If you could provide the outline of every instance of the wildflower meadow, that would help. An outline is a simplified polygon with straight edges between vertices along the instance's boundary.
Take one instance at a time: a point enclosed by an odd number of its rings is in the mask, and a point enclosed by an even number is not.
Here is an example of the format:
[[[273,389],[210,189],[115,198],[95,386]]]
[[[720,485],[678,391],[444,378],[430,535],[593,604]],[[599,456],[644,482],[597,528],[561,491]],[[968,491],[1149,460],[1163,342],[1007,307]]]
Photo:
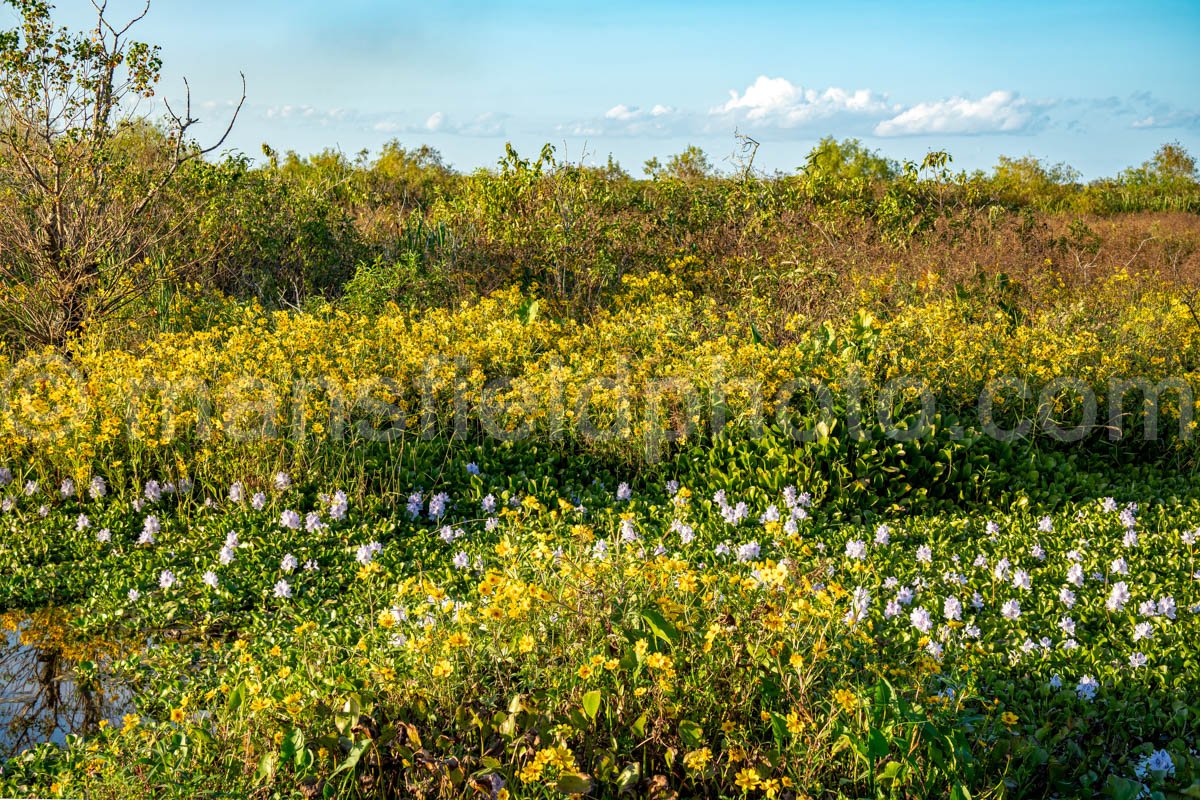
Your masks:
[[[0,797],[73,799],[762,800],[1200,799],[1200,173],[1194,157],[1197,13],[1186,2],[1081,10],[1052,0],[1023,4],[616,3],[175,3],[67,2],[0,0],[0,754]],[[896,80],[894,90],[803,86],[768,74],[708,102],[700,85],[725,65],[761,62]],[[221,70],[225,95],[197,97],[138,31],[148,28],[195,50],[181,64]],[[920,94],[923,80],[954,93],[1012,73],[1046,88],[1023,94],[990,84],[972,96]],[[711,157],[696,143],[661,161],[646,148],[717,132],[732,155]],[[1046,146],[1077,155],[1090,177],[1065,163],[992,151]],[[284,139],[284,149],[239,137],[247,124]],[[636,176],[597,146],[647,159]],[[427,137],[443,151],[381,136]],[[1105,173],[1118,149],[1136,164]],[[335,149],[302,154],[318,134]]]

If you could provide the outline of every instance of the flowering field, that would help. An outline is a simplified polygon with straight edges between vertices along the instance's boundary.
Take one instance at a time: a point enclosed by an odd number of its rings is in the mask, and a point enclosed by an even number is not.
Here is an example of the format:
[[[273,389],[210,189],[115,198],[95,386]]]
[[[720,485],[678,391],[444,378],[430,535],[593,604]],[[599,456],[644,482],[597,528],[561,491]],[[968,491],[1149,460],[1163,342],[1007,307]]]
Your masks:
[[[122,4],[0,0],[0,262],[0,798],[419,798],[423,800],[843,800],[1063,798],[1200,799],[1200,167],[1179,140],[1107,179],[1029,155],[967,172],[932,137],[971,136],[970,160],[1043,131],[1097,168],[1105,117],[1130,148],[1166,131],[1196,134],[1194,99],[1163,94],[1128,69],[1094,98],[991,86],[987,95],[895,104],[883,88],[820,89],[765,75],[719,107],[627,106],[552,128],[564,141],[522,156],[510,141],[492,166],[457,170],[432,145],[375,141],[388,132],[452,143],[458,159],[515,129],[527,144],[560,100],[585,110],[587,86],[559,67],[563,42],[592,66],[570,9],[404,7],[390,31],[381,4],[289,4],[285,20],[249,2],[165,22],[213,64],[281,49],[266,77],[337,95],[338,107],[271,103],[289,91],[225,101],[166,88],[160,46],[133,38],[151,3]],[[450,88],[475,68],[524,88],[520,109],[400,111],[362,81],[394,81],[425,53],[457,62],[428,85]],[[731,130],[737,150],[718,164],[696,145],[634,174],[578,137],[617,142],[626,154],[694,132],[710,143]],[[301,153],[229,138],[241,115],[293,143],[338,130],[379,151]],[[727,15],[705,2],[683,27],[762,50],[762,37],[728,36],[754,9]],[[1103,74],[1057,47],[1015,48],[1026,73]],[[643,3],[577,17],[610,47],[606,11],[674,31],[677,11]],[[946,36],[955,15],[895,20],[912,51],[911,20],[943,42],[996,31],[972,8],[968,36]],[[897,161],[852,138],[825,137],[794,162],[820,125],[904,143]],[[1179,8],[1161,26],[1139,8],[1137,35],[1188,30]],[[563,91],[549,91],[536,54],[549,43]],[[521,57],[477,58],[521,30]],[[1071,69],[1047,72],[1026,56],[1054,53]],[[895,24],[829,26],[859,38]],[[880,64],[890,74],[905,54],[893,46]],[[1121,65],[1087,36],[1104,69]],[[465,47],[477,25],[503,28]],[[692,47],[712,73],[713,47]],[[299,36],[320,8],[334,15]]]
[[[1089,295],[1048,289],[1022,310],[914,284],[909,305],[871,304],[870,279],[860,275],[864,309],[847,318],[819,322],[775,308],[750,319],[686,288],[679,276],[697,265],[686,258],[641,277],[626,276],[613,306],[584,320],[540,308],[540,298],[507,288],[458,307],[365,316],[335,308],[275,313],[199,291],[172,310],[180,331],[94,330],[64,348],[0,353],[0,617],[8,640],[0,655],[0,795],[71,797],[347,797],[506,798],[1175,797],[1200,794],[1199,503],[1194,397],[1200,382],[1200,331],[1186,290],[1118,269]]]
[[[71,698],[82,701],[87,727],[54,729],[61,720],[25,720],[51,743],[32,741],[6,763],[0,784],[5,795],[123,796],[704,797],[948,796],[1172,796],[1200,785],[1197,636],[1200,632],[1200,503],[1148,496],[1080,502],[1043,517],[1023,507],[858,523],[827,512],[821,490],[703,494],[673,481],[638,488],[572,478],[523,484],[463,456],[448,460],[440,482],[411,490],[395,502],[299,483],[283,473],[206,494],[186,480],[153,480],[117,497],[99,476],[84,484],[23,482],[5,469],[0,534],[0,595],[11,599],[3,624],[25,648],[70,659]]]

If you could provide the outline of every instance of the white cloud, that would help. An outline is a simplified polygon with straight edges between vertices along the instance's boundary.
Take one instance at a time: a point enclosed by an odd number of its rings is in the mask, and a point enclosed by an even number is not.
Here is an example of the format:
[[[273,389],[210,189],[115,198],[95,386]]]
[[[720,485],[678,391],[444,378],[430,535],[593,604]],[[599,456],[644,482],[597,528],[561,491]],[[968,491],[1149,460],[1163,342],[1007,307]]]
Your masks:
[[[269,106],[261,110],[262,116],[269,120],[295,121],[325,125],[345,121],[354,117],[354,113],[343,109],[319,109],[313,106],[284,104]]]
[[[445,113],[438,111],[430,115],[425,122],[425,128],[431,132],[435,132],[442,128],[446,120]]]
[[[635,119],[638,115],[637,107],[631,107],[624,104],[620,104],[608,110],[605,114],[605,119],[624,121]]]
[[[839,120],[858,126],[872,123],[898,112],[900,107],[888,103],[884,95],[865,89],[853,91],[835,87],[820,90],[803,88],[786,79],[760,76],[742,92],[730,91],[727,102],[703,112],[683,110],[663,103],[642,107],[622,103],[609,108],[603,116],[559,126],[558,131],[578,136],[660,136],[725,135],[736,124],[750,124],[754,129],[805,130],[810,132]]]
[[[1042,120],[1038,110],[1046,104],[1035,104],[1010,91],[994,91],[977,101],[955,96],[945,100],[920,103],[876,124],[875,133],[880,136],[897,136],[931,134],[961,134],[1016,133],[1028,130]]]
[[[759,77],[741,93],[731,90],[729,100],[722,105],[710,110],[710,116],[730,116],[739,120],[784,128],[795,128],[844,115],[879,118],[899,109],[887,102],[886,96],[867,89],[850,91],[842,88],[830,87],[823,90],[806,89],[784,78]]]
[[[685,132],[693,127],[688,119],[671,106],[663,104],[656,104],[647,109],[622,103],[608,109],[602,117],[579,121],[557,126],[559,132],[577,136],[664,136]]]
[[[1169,102],[1160,99],[1148,92],[1140,92],[1132,95],[1124,101],[1116,101],[1116,112],[1128,117],[1133,117],[1129,124],[1136,129],[1161,129],[1165,128],[1194,129],[1200,127],[1200,112],[1179,107]]]
[[[661,104],[657,104],[647,110],[634,106],[629,106],[625,104],[620,104],[608,110],[605,114],[605,119],[627,122],[643,119],[663,117],[676,113],[673,107]]]

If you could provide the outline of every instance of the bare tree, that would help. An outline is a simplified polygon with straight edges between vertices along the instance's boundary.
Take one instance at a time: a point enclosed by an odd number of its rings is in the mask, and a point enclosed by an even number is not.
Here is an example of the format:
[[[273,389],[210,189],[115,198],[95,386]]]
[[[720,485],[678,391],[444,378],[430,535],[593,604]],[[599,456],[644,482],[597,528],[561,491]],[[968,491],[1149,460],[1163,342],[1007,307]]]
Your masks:
[[[96,24],[84,33],[57,26],[51,16],[52,6],[39,0],[2,0],[20,14],[21,26],[0,33],[0,323],[30,344],[62,344],[91,320],[109,318],[175,275],[180,266],[156,263],[153,249],[177,231],[183,220],[163,211],[164,194],[182,166],[223,146],[245,101],[245,80],[242,76],[242,94],[221,137],[207,148],[194,143],[189,133],[195,123],[187,81],[181,109],[165,103],[166,113],[156,128],[143,107],[154,99],[162,64],[158,47],[130,38],[130,31],[149,13],[149,0],[131,20],[112,22],[107,0],[93,0]]]

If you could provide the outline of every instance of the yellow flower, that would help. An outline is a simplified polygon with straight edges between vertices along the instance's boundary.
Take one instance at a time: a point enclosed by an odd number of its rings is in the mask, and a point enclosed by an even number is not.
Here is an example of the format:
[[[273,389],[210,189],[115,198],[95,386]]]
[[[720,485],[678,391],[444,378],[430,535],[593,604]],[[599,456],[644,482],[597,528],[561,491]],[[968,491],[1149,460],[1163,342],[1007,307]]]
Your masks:
[[[1001,716],[1001,720],[1006,726],[1011,727],[1015,725],[1018,721],[1018,716],[1010,711],[1006,711]]]
[[[761,782],[760,778],[755,768],[747,767],[736,773],[735,784],[744,791],[751,791],[758,787]]]
[[[535,648],[535,638],[528,634],[524,634],[519,640],[518,647],[519,652],[524,653],[529,653]]]
[[[685,767],[689,770],[695,772],[699,772],[704,770],[712,760],[712,754],[709,748],[706,747],[686,753],[683,760]]]
[[[662,670],[670,669],[672,665],[671,659],[663,653],[652,653],[646,659],[646,663],[651,669]]]
[[[833,698],[838,705],[847,712],[854,712],[859,706],[859,700],[852,690],[844,689],[838,689],[833,692]]]
[[[583,680],[589,680],[594,674],[594,668],[589,664],[583,664],[578,668],[577,673],[578,677]]]
[[[170,713],[170,720],[175,723],[182,723],[185,718],[185,711],[181,708],[173,708]]]
[[[433,668],[432,673],[435,678],[444,678],[449,676],[453,673],[453,668],[449,661],[445,659],[442,659],[435,664]]]
[[[790,734],[795,735],[799,735],[804,731],[805,725],[804,721],[800,719],[799,715],[795,712],[790,712],[786,718],[787,729]]]

